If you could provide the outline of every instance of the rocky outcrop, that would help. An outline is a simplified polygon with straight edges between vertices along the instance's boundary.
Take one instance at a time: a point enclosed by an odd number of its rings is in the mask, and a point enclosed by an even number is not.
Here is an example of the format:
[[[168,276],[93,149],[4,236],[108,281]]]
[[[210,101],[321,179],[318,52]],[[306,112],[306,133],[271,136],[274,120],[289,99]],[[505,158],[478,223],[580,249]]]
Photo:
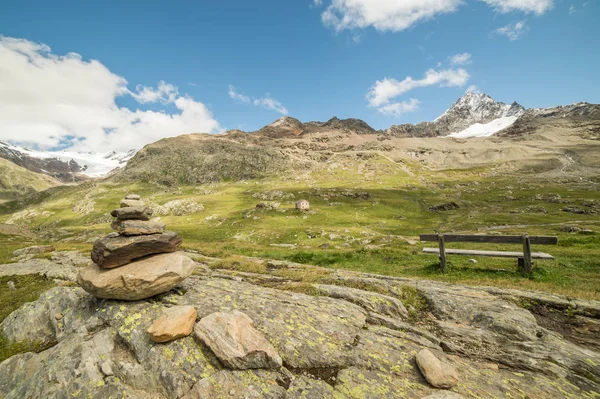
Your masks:
[[[43,253],[54,252],[56,247],[49,245],[42,245],[40,246],[33,246],[20,249],[13,251],[13,257],[20,257],[33,256],[38,255]]]
[[[155,342],[162,343],[185,337],[191,334],[197,317],[197,313],[193,306],[174,306],[176,307],[167,308],[161,317],[154,322],[148,330],[151,340]]]
[[[216,312],[201,319],[194,328],[195,335],[211,349],[223,364],[230,368],[239,370],[252,369],[279,369],[282,365],[282,359],[263,334],[254,328],[254,322],[245,314],[237,310],[232,312]]]
[[[0,331],[14,341],[36,339],[55,345],[40,353],[26,353],[14,356],[0,363],[0,395],[3,399],[83,397],[184,398],[334,398],[338,399],[441,398],[485,398],[508,397],[554,398],[594,398],[600,388],[599,355],[597,351],[541,326],[530,312],[514,303],[515,298],[533,298],[558,312],[564,304],[578,305],[571,308],[582,320],[595,315],[600,306],[597,302],[539,295],[525,291],[467,287],[436,282],[321,269],[277,261],[277,267],[267,267],[264,275],[198,267],[195,273],[180,284],[180,288],[144,301],[103,300],[75,287],[56,287],[14,312],[0,324]],[[232,370],[213,349],[193,335],[156,345],[149,338],[148,329],[173,306],[193,306],[201,320],[210,318],[212,314],[241,312],[254,322],[254,327],[280,356],[282,366],[277,369]],[[453,368],[461,380],[449,390],[441,392],[426,380],[416,359],[423,349],[429,350],[441,362],[442,371]],[[286,269],[297,275],[329,272],[327,283],[311,295],[287,291],[294,283],[281,276]],[[408,309],[416,305],[407,293],[426,303],[426,307],[406,318],[393,307],[374,305],[387,297],[396,299]],[[341,290],[345,284],[353,287],[344,297],[323,289],[335,284]],[[236,330],[224,328],[223,335]]]

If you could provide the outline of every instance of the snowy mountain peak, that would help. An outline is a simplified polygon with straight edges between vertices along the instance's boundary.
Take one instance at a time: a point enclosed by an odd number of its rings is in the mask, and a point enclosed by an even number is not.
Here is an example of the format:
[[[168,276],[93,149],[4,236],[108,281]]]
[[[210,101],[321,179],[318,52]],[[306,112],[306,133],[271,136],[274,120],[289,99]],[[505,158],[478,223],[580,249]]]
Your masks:
[[[453,135],[458,134],[475,125],[485,125],[501,119],[498,123],[494,123],[493,126],[504,126],[508,123],[512,124],[525,110],[522,106],[515,102],[510,105],[496,101],[491,97],[485,93],[481,93],[467,92],[459,99],[443,114],[434,121],[440,130],[449,132]],[[510,120],[501,118],[509,118]]]

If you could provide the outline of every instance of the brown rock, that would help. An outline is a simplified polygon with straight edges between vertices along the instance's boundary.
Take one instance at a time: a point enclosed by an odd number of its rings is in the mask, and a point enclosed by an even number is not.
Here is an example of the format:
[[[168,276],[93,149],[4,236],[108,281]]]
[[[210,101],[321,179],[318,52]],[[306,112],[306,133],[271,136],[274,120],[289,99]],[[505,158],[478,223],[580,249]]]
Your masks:
[[[433,354],[431,351],[425,348],[418,352],[416,356],[416,361],[419,368],[426,380],[433,386],[437,388],[449,389],[455,386],[458,382],[458,376],[455,370],[451,365],[442,362],[437,358]]]
[[[175,287],[191,274],[194,268],[194,262],[181,252],[157,255],[136,261],[117,269],[103,270],[95,264],[80,270],[77,280],[81,287],[91,294],[99,298],[127,300],[138,300],[151,297],[155,295],[169,291]]]
[[[149,220],[149,217],[153,214],[153,210],[149,208],[139,207],[124,207],[112,211],[111,214],[112,216],[117,218],[120,220]]]
[[[97,265],[103,268],[112,268],[121,266],[127,264],[133,260],[149,255],[176,251],[182,242],[181,236],[174,232],[167,231],[161,234],[157,234],[141,236],[131,236],[103,237],[95,242],[92,251],[91,258]]]
[[[128,207],[144,207],[145,205],[146,204],[142,201],[140,200],[136,200],[124,199],[120,201],[120,206],[121,208]]]
[[[194,328],[195,336],[203,341],[227,367],[235,369],[254,369],[264,368],[279,369],[282,365],[282,359],[264,335],[253,327],[254,323],[247,315],[235,309],[233,312],[215,312],[201,319]]]
[[[122,235],[128,236],[143,235],[159,234],[164,232],[166,227],[164,223],[148,221],[136,220],[119,220],[112,222],[111,227]]]
[[[175,306],[166,310],[160,318],[156,320],[148,330],[148,332],[152,341],[160,343],[167,342],[190,335],[193,329],[197,316],[197,312],[193,306]]]

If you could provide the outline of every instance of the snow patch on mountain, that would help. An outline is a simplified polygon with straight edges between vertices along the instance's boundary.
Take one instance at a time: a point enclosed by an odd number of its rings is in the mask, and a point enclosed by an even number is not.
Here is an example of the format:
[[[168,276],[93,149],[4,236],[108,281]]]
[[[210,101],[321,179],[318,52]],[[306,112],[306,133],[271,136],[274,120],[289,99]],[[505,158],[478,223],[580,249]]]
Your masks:
[[[487,137],[492,135],[510,126],[518,119],[520,115],[515,116],[507,116],[496,119],[488,123],[483,124],[479,123],[475,123],[466,129],[456,133],[452,133],[446,137],[462,138]]]

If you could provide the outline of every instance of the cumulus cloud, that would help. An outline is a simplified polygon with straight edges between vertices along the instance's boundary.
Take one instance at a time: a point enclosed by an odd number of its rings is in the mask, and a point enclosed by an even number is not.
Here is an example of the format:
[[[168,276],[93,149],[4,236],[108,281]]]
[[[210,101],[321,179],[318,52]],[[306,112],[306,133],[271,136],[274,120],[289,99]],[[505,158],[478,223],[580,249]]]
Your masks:
[[[481,0],[483,1],[492,7],[497,11],[502,13],[506,13],[514,11],[519,11],[527,13],[532,13],[540,15],[551,9],[553,6],[553,0]]]
[[[228,93],[231,98],[239,102],[247,104],[253,104],[256,106],[260,106],[266,109],[275,111],[284,115],[288,115],[288,110],[277,100],[273,98],[268,95],[265,97],[260,98],[250,97],[241,93],[237,92],[233,85],[229,85]]]
[[[507,37],[510,41],[514,41],[518,39],[528,31],[528,27],[526,26],[526,22],[524,19],[523,21],[519,21],[513,24],[509,24],[503,27],[496,29],[493,33]]]
[[[471,59],[472,55],[469,53],[460,53],[462,54],[457,54],[451,57],[450,56],[450,61],[451,65],[467,65],[471,63]]]
[[[456,12],[461,5],[465,4],[467,0],[328,0],[329,4],[321,14],[322,22],[327,26],[337,31],[368,28],[373,27],[380,31],[392,31],[396,32],[405,30],[421,22],[434,18],[439,15]],[[505,13],[515,11],[540,15],[553,8],[553,0],[481,0],[498,12]],[[323,6],[324,0],[313,0],[315,6]]]
[[[463,68],[455,69],[437,70],[431,69],[427,71],[422,79],[414,79],[410,76],[401,81],[387,77],[380,81],[376,82],[367,94],[367,98],[371,107],[380,107],[389,104],[392,99],[408,92],[416,88],[437,85],[441,87],[459,87],[464,85],[470,77],[469,73]]]
[[[323,23],[339,31],[346,29],[364,28],[372,26],[381,31],[402,31],[421,21],[433,18],[439,14],[454,12],[464,2],[460,0],[336,0],[332,0],[330,4],[321,15]]]
[[[43,148],[69,145],[75,150],[103,152],[110,150],[124,150],[136,148],[164,137],[196,132],[214,132],[223,130],[205,105],[187,96],[179,94],[177,87],[162,81],[155,87],[137,86],[134,91],[129,90],[125,78],[115,74],[97,60],[85,60],[78,54],[55,55],[47,45],[27,40],[0,36],[0,138],[20,144],[33,145]],[[127,108],[116,105],[115,100],[122,96],[128,96],[140,103],[164,103],[175,107],[176,111],[172,113]]]
[[[405,113],[412,112],[416,111],[419,107],[420,101],[413,98],[412,97],[409,101],[389,103],[378,108],[378,111],[383,114],[395,116],[397,117]]]

